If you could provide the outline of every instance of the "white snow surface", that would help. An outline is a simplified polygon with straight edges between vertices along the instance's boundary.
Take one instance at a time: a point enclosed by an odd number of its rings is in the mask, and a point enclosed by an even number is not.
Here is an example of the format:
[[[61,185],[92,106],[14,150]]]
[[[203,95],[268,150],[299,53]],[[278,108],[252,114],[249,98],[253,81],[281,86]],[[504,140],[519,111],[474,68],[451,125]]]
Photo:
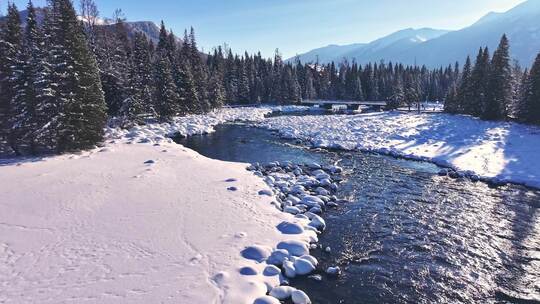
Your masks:
[[[540,187],[540,128],[511,123],[486,122],[464,116],[383,113],[348,116],[316,116],[263,118],[273,110],[292,111],[306,108],[228,108],[206,115],[195,115],[176,119],[173,123],[151,125],[128,130],[108,129],[106,147],[82,153],[30,160],[0,161],[0,184],[3,188],[0,203],[0,303],[252,303],[257,299],[269,301],[264,295],[283,280],[280,275],[264,275],[267,264],[241,257],[243,249],[255,246],[263,251],[284,248],[300,256],[308,253],[308,243],[314,239],[314,232],[307,228],[309,221],[280,212],[270,204],[275,197],[259,195],[260,190],[270,190],[263,180],[245,170],[246,164],[229,163],[209,159],[172,142],[167,136],[177,133],[188,135],[212,132],[215,125],[228,121],[245,120],[256,121],[260,126],[279,131],[283,136],[309,140],[316,146],[366,150],[434,161],[461,170],[470,170],[480,175]],[[276,227],[284,221],[304,227],[304,233],[283,235]],[[255,275],[240,275],[240,269],[247,269]]]
[[[0,203],[0,303],[252,303],[267,293],[268,289],[280,285],[280,275],[263,275],[267,264],[245,259],[240,252],[251,245],[271,249],[282,241],[311,242],[314,232],[307,230],[302,234],[284,235],[275,227],[284,221],[306,226],[309,222],[278,211],[271,203],[274,197],[258,195],[259,190],[270,190],[264,181],[246,170],[246,164],[228,163],[209,159],[170,141],[166,136],[176,131],[192,134],[211,130],[213,125],[226,121],[239,119],[260,120],[270,109],[226,109],[207,116],[193,116],[177,119],[174,124],[157,125],[137,128],[133,137],[125,138],[132,131],[109,130],[106,147],[82,153],[32,160],[0,161],[0,183],[2,187]],[[256,275],[240,275],[242,267],[252,267]],[[231,186],[238,187],[237,191],[226,190]]]
[[[198,115],[189,115],[175,118],[172,122],[168,123],[156,124],[134,127],[128,130],[117,128],[113,129],[111,128],[107,129],[107,138],[112,139],[123,139],[127,138],[140,139],[146,139],[153,142],[161,142],[165,137],[179,134],[185,136],[208,134],[214,132],[214,127],[225,122],[244,121],[256,122],[263,121],[267,115],[273,112],[286,112],[307,111],[310,107],[296,106],[263,106],[259,107],[248,107],[230,108],[228,107],[216,110],[208,114]]]
[[[340,115],[324,116],[287,116],[268,118],[258,124],[262,127],[278,131],[284,137],[310,141],[315,147],[370,151],[419,160],[431,161],[463,172],[498,181],[519,183],[538,188],[540,187],[540,162],[537,157],[540,156],[540,127],[512,123],[483,121],[472,117],[443,114],[408,114],[393,112],[365,114],[347,116]]]

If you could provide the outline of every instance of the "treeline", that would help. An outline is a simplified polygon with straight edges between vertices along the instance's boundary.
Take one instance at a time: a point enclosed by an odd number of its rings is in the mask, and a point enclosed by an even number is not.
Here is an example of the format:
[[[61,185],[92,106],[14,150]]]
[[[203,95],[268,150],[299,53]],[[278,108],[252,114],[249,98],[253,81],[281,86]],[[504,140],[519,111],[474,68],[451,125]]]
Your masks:
[[[19,14],[14,4],[9,4],[7,16],[0,32],[0,134],[5,144],[17,154],[51,151],[63,152],[91,147],[102,139],[107,118],[105,101],[100,80],[98,65],[93,54],[88,47],[86,38],[71,2],[67,0],[51,0],[43,24],[38,26],[34,7],[29,3],[26,25],[23,31]]]
[[[517,62],[512,63],[509,50],[510,48],[508,38],[504,34],[497,49],[492,57],[487,47],[480,49],[473,67],[470,57],[468,57],[460,77],[448,92],[445,102],[445,111],[454,114],[467,114],[487,120],[514,120],[526,123],[540,124],[540,53],[531,70],[521,68]]]
[[[334,62],[323,66],[316,63],[302,64],[298,60],[294,63],[284,63],[278,51],[272,60],[264,60],[260,54],[253,56],[246,54],[242,57],[234,56],[230,51],[225,55],[222,48],[217,48],[208,59],[210,69],[223,77],[227,102],[239,104],[258,103],[295,103],[304,100],[322,99],[326,100],[375,101],[391,101],[390,107],[396,107],[402,105],[410,105],[422,100],[443,100],[449,88],[459,77],[459,65],[431,70],[421,67],[381,62],[362,66],[356,63],[343,62],[337,66]]]

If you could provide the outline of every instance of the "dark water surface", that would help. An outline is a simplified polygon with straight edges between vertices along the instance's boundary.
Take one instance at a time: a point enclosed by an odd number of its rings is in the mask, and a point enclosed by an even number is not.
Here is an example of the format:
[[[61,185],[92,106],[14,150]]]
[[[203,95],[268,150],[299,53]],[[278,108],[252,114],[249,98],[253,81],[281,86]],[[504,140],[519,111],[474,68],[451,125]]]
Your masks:
[[[180,143],[208,157],[227,161],[248,162],[292,161],[297,162],[316,161],[325,164],[338,162],[347,172],[347,181],[340,187],[339,196],[352,202],[325,214],[329,229],[320,237],[321,245],[333,248],[330,254],[317,250],[312,253],[321,261],[321,269],[339,264],[345,272],[338,278],[327,277],[323,272],[323,282],[302,278],[294,280],[291,284],[307,292],[315,303],[540,303],[540,191],[512,185],[492,190],[485,184],[437,176],[439,168],[429,163],[402,160],[389,157],[357,152],[316,152],[305,148],[299,143],[278,138],[268,131],[237,124],[218,126],[216,134],[179,139]]]

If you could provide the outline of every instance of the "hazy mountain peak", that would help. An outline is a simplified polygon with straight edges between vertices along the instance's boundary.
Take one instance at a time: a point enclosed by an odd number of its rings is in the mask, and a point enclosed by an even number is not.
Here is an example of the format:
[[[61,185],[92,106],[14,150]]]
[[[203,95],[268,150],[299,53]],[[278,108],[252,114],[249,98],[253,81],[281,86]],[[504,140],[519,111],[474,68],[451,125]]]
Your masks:
[[[312,57],[324,52],[325,56],[318,56],[323,63],[331,61],[341,62],[344,57],[349,60],[353,59],[360,63],[377,62],[381,60],[399,62],[406,64],[424,64],[430,67],[444,66],[455,63],[456,61],[463,62],[468,54],[474,58],[480,46],[487,46],[492,50],[496,48],[503,34],[507,34],[511,44],[512,56],[526,66],[530,65],[540,50],[540,0],[528,0],[505,12],[493,12],[486,15],[470,26],[457,31],[449,31],[434,29],[428,27],[416,29],[408,28],[398,31],[367,44],[345,51],[341,48],[332,47],[331,49],[325,48],[314,50],[308,53]],[[299,54],[300,59],[304,62],[309,62],[309,58]]]

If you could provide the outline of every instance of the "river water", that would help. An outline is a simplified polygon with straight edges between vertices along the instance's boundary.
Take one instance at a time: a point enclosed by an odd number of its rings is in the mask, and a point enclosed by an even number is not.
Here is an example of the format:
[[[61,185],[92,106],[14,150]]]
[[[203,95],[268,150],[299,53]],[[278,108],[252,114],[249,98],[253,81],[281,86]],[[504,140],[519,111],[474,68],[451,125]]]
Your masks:
[[[178,142],[210,158],[245,163],[279,161],[307,162],[314,161],[325,164],[338,163],[346,169],[346,181],[340,188],[338,196],[351,202],[324,214],[329,229],[319,238],[323,247],[331,247],[330,253],[314,249],[313,254],[320,260],[322,270],[337,264],[344,270],[344,274],[336,278],[328,277],[322,271],[323,281],[301,278],[293,280],[292,285],[305,291],[315,303],[540,303],[540,191],[512,185],[493,189],[484,184],[438,176],[439,168],[431,163],[403,160],[369,153],[336,151],[318,151],[305,148],[301,143],[279,138],[268,131],[240,124],[228,124],[217,127],[214,134],[178,139]]]

